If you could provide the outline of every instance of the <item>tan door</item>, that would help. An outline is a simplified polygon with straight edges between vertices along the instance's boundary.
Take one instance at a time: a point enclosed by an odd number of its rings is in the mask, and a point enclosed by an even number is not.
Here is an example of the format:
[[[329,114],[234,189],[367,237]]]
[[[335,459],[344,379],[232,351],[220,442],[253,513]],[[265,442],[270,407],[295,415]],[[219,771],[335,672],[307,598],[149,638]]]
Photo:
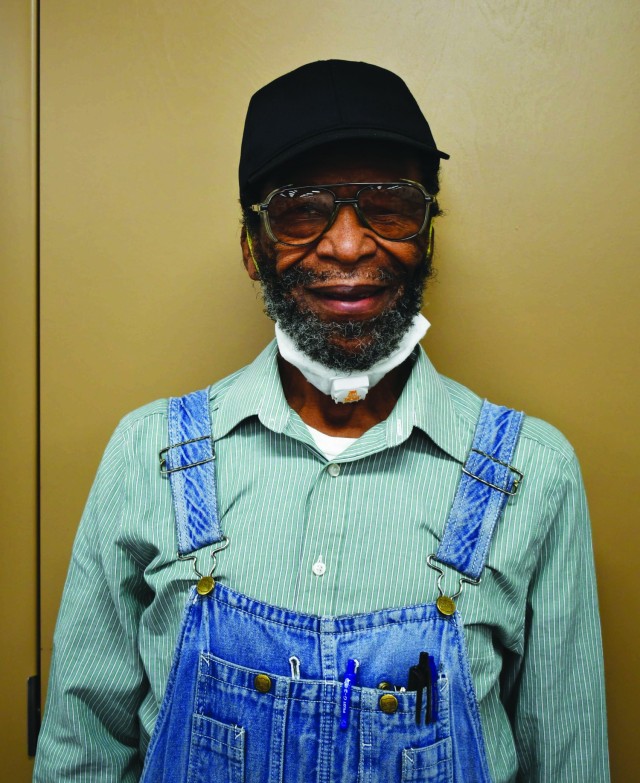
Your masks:
[[[637,629],[620,623],[619,595],[632,595],[638,556],[635,532],[638,451],[632,411],[637,410],[638,256],[638,10],[633,3],[453,3],[326,0],[322,5],[296,2],[211,2],[50,0],[41,7],[41,454],[42,458],[41,581],[43,672],[48,670],[53,627],[75,528],[103,448],[120,415],[152,399],[201,387],[251,359],[272,333],[239,259],[236,169],[244,110],[250,94],[265,81],[308,60],[329,57],[363,59],[389,66],[405,76],[427,112],[440,145],[453,155],[445,167],[442,201],[448,214],[437,228],[439,279],[427,296],[426,313],[434,325],[425,344],[441,370],[492,398],[548,418],[568,434],[582,458],[592,505],[606,640],[612,744],[619,782],[632,755],[639,681],[623,680],[628,645],[637,646]]]

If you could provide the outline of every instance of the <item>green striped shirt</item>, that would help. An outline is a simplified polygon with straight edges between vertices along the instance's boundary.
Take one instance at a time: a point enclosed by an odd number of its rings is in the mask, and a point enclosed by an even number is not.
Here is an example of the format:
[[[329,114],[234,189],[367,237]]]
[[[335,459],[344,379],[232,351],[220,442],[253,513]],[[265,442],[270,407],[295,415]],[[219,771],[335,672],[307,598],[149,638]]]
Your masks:
[[[210,395],[222,526],[231,543],[218,557],[216,578],[246,595],[303,612],[325,615],[355,613],[436,600],[436,576],[425,561],[437,549],[474,430],[482,400],[462,386],[438,375],[421,349],[417,350],[411,375],[390,417],[365,433],[330,463],[318,450],[305,424],[285,401],[277,369],[277,347],[272,342],[252,364],[213,386]],[[495,533],[481,585],[465,586],[459,602],[493,781],[544,781],[548,783],[608,781],[602,654],[588,513],[578,464],[570,446],[559,432],[542,421],[527,417],[513,462],[525,475],[519,493],[510,500]],[[163,399],[124,417],[108,445],[80,525],[56,631],[50,689],[36,763],[35,781],[89,783],[139,780],[141,763],[162,699],[185,601],[194,577],[191,563],[176,560],[177,546],[169,483],[159,472],[158,452],[167,444],[167,404]],[[450,595],[457,587],[457,575],[449,569],[444,586]],[[320,557],[326,568],[321,576],[312,569]],[[209,551],[199,553],[199,564],[205,571]]]

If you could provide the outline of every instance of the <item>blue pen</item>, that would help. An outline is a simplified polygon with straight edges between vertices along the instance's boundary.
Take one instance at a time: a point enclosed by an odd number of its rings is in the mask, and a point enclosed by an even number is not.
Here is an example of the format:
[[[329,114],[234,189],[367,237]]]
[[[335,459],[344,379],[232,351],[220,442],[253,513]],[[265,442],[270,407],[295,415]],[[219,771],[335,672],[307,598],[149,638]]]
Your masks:
[[[359,663],[357,659],[349,659],[347,663],[347,669],[342,687],[341,696],[341,712],[340,729],[346,730],[348,726],[349,709],[352,689],[356,679]]]

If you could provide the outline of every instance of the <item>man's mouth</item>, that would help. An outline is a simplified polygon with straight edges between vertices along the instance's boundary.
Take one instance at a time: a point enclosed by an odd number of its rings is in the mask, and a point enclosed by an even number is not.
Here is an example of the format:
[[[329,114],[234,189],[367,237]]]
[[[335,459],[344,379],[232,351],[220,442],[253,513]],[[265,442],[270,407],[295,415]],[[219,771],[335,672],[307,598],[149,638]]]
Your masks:
[[[376,296],[382,293],[386,290],[386,286],[376,285],[325,285],[310,287],[309,289],[313,295],[329,299],[347,301],[355,301]]]
[[[319,310],[333,316],[351,316],[370,317],[377,314],[385,305],[389,296],[389,287],[381,284],[324,284],[304,287],[306,295],[316,302]]]

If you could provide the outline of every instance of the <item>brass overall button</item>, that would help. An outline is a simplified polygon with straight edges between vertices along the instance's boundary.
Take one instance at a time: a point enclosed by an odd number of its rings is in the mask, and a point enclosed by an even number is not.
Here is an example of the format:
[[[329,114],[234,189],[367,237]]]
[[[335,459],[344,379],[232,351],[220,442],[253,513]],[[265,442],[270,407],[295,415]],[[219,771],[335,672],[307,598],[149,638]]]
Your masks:
[[[257,690],[262,693],[267,693],[271,688],[272,683],[271,679],[268,675],[264,674],[257,674],[254,679],[254,685]]]
[[[386,693],[380,697],[379,702],[380,709],[385,713],[392,714],[396,712],[398,708],[398,700],[396,696],[392,694]]]
[[[454,600],[446,595],[441,595],[436,601],[436,605],[441,614],[445,616],[451,616],[455,613],[456,609],[456,605]]]
[[[199,595],[203,596],[207,595],[212,592],[215,586],[215,582],[212,576],[204,576],[199,579],[197,586],[197,591]]]

